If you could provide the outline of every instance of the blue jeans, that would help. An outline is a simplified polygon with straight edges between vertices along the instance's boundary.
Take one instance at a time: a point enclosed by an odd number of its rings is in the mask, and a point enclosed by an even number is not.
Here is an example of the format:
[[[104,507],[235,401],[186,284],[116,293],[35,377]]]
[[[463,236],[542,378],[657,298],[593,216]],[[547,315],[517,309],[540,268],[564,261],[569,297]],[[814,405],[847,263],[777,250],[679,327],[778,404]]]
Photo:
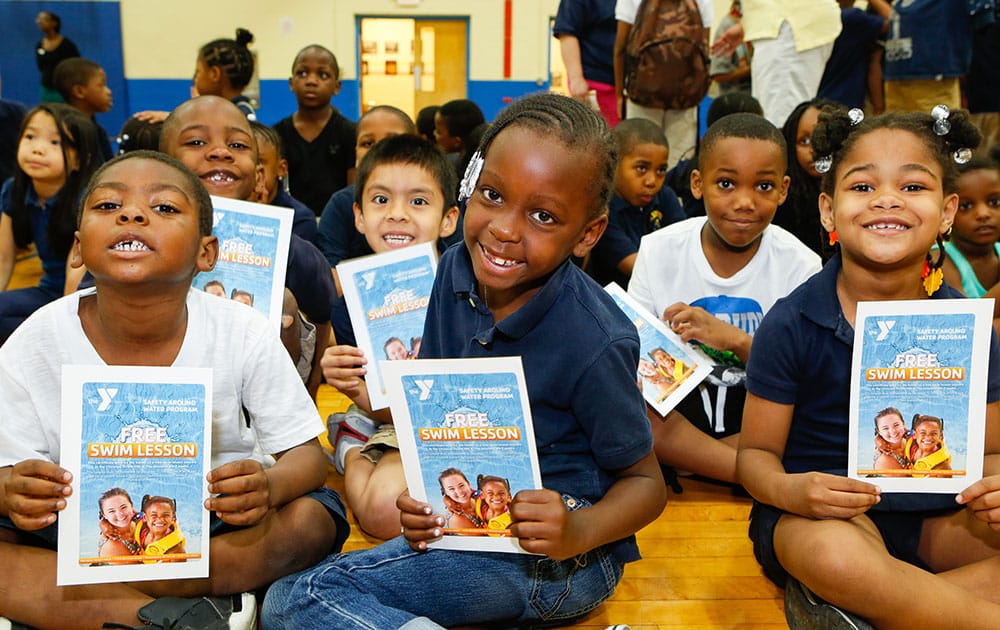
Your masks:
[[[622,574],[622,565],[601,547],[561,563],[536,555],[442,550],[413,551],[401,536],[372,549],[333,555],[317,567],[280,579],[269,588],[263,607],[262,626],[269,629],[290,628],[306,630],[350,627],[377,630],[392,628],[437,628],[469,624],[504,625],[514,627],[567,624],[590,612],[611,596]]]

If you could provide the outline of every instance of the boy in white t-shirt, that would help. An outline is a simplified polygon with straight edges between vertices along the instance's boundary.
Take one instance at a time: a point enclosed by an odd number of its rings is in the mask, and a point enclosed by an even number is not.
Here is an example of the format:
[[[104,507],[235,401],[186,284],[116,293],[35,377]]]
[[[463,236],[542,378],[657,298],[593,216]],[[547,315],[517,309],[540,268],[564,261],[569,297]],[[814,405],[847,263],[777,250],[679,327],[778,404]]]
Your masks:
[[[5,569],[0,573],[0,609],[3,615],[35,627],[79,628],[108,623],[159,628],[239,628],[238,619],[257,616],[251,591],[315,563],[341,546],[349,530],[339,497],[323,488],[327,465],[317,438],[324,426],[280,340],[263,316],[239,304],[190,288],[194,274],[214,267],[219,242],[212,234],[212,204],[204,185],[179,162],[161,153],[136,150],[105,164],[93,177],[83,197],[70,264],[84,264],[95,278],[95,288],[71,294],[34,313],[0,349],[0,554]],[[63,364],[210,367],[213,373],[213,435],[206,510],[212,512],[209,578],[78,586],[56,586],[56,530],[58,516],[79,484],[60,464],[60,379]]]
[[[684,341],[699,343],[717,363],[712,374],[665,417],[648,408],[654,435],[654,449],[661,464],[735,484],[736,450],[745,393],[743,368],[751,350],[752,336],[764,315],[773,304],[820,268],[820,258],[788,232],[769,223],[788,192],[787,147],[780,131],[759,115],[741,113],[723,117],[708,129],[699,151],[698,166],[691,174],[691,190],[696,198],[703,198],[707,217],[690,218],[642,237],[628,292],[651,312],[663,318]]]

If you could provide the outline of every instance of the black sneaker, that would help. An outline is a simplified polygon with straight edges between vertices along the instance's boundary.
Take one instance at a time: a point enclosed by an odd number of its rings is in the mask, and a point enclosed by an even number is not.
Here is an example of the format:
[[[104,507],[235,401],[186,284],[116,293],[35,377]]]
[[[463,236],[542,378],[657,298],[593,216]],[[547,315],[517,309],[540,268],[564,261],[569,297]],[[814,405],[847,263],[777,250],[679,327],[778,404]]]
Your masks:
[[[253,593],[248,592],[231,596],[219,597],[185,598],[165,597],[157,599],[138,610],[137,617],[146,624],[142,629],[176,630],[254,630],[256,626],[256,600]],[[104,624],[104,628],[128,628],[119,624]]]
[[[791,630],[875,630],[873,626],[859,617],[838,608],[826,602],[814,594],[797,580],[790,575],[786,583],[784,599],[786,619]]]

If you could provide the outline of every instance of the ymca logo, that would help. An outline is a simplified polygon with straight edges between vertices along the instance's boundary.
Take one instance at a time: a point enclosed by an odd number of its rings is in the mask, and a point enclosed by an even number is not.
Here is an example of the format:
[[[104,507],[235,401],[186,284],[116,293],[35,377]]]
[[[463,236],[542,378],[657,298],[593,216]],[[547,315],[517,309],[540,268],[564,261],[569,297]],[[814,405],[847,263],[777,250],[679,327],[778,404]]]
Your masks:
[[[213,227],[216,227],[218,224],[222,220],[226,213],[215,210],[213,213]]]
[[[361,274],[361,277],[364,282],[365,290],[371,290],[376,276],[376,271],[372,270],[373,271],[368,271]]]
[[[418,400],[423,401],[427,400],[430,396],[431,391],[434,381],[433,379],[416,379],[414,382],[420,390]]]
[[[889,333],[894,326],[896,322],[895,320],[877,320],[876,323],[879,329],[878,335],[876,337],[876,341],[882,341],[886,339]]]
[[[97,392],[101,398],[101,400],[96,410],[102,412],[109,408],[112,400],[118,393],[118,388],[97,388]]]

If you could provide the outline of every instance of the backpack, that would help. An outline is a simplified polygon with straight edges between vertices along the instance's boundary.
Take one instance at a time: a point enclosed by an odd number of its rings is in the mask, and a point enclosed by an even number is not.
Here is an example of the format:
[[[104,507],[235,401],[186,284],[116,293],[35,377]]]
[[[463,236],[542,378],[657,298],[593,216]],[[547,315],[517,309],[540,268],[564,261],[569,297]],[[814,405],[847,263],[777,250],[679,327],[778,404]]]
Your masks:
[[[626,43],[624,74],[624,87],[629,99],[640,105],[662,109],[679,110],[697,106],[707,93],[711,79],[709,72],[709,43],[696,0],[642,0]]]

